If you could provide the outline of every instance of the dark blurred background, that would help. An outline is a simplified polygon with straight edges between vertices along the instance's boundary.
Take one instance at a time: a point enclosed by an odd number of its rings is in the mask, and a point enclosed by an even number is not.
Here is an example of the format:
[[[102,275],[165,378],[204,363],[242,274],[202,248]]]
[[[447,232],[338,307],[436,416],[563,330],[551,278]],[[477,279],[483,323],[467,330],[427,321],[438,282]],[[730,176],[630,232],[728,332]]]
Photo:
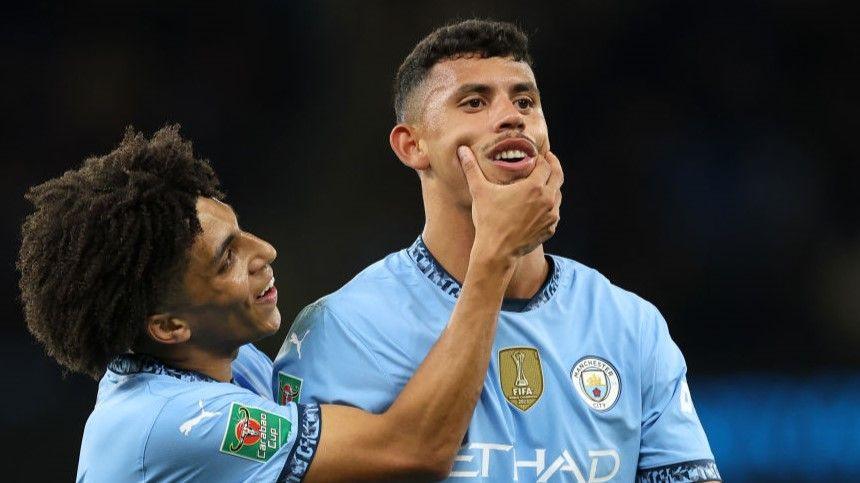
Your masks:
[[[693,396],[726,481],[860,481],[860,163],[858,159],[858,15],[848,2],[655,2],[564,1],[544,2],[351,2],[282,0],[237,6],[207,2],[30,2],[0,15],[2,47],[2,228],[2,354],[6,377],[2,410],[4,478],[66,481],[73,478],[83,426],[94,401],[97,383],[81,376],[63,374],[26,332],[17,293],[15,264],[28,187],[76,166],[88,155],[108,153],[130,123],[149,134],[167,122],[180,122],[200,154],[211,159],[245,228],[272,242],[280,252],[275,265],[285,321],[303,306],[340,286],[366,265],[409,244],[421,229],[423,215],[416,176],[397,161],[386,140],[393,121],[389,87],[398,64],[423,35],[445,22],[477,15],[517,22],[529,33],[553,147],[566,169],[562,223],[548,250],[597,268],[617,284],[652,300],[662,311],[688,363]],[[288,324],[259,346],[273,356],[286,333]]]

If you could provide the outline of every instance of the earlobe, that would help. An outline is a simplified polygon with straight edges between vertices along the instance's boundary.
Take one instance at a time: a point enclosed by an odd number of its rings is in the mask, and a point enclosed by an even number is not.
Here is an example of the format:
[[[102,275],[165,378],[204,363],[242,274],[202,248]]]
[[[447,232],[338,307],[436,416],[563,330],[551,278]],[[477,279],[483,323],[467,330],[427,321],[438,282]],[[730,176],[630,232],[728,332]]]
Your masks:
[[[392,130],[389,137],[390,144],[392,149],[404,165],[416,170],[425,170],[429,168],[429,158],[427,150],[422,140],[417,137],[414,127],[402,123],[396,125]]]
[[[154,342],[165,344],[177,344],[185,342],[189,340],[191,335],[191,331],[188,323],[182,319],[175,317],[170,314],[156,314],[147,318],[146,325],[146,332]]]

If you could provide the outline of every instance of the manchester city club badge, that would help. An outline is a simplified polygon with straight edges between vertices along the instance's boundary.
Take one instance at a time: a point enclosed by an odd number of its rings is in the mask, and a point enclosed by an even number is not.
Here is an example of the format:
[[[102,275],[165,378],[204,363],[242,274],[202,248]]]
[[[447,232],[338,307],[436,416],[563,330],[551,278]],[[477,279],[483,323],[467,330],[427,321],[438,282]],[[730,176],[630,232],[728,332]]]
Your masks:
[[[621,382],[617,371],[613,365],[604,359],[593,356],[587,356],[576,362],[571,371],[571,381],[575,390],[580,397],[588,406],[597,411],[606,411],[612,408],[616,402],[621,392]]]
[[[519,410],[525,411],[531,408],[541,397],[543,390],[543,378],[540,357],[537,349],[530,347],[513,347],[498,351],[499,369],[499,381],[503,392],[507,401]]]

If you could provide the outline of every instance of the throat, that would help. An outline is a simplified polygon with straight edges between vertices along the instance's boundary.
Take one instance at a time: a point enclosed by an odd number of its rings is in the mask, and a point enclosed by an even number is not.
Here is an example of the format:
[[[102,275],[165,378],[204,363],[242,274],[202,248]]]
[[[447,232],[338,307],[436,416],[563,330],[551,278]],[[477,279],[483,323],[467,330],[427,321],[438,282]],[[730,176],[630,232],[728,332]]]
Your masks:
[[[470,258],[472,245],[474,241],[474,228],[470,219],[467,227],[462,227],[458,230],[454,227],[448,227],[444,233],[437,233],[427,224],[422,234],[422,239],[428,250],[437,263],[461,285],[464,281]],[[550,273],[550,265],[544,254],[543,246],[539,246],[534,250],[519,259],[505,294],[505,299],[530,299],[537,294],[546,281]]]
[[[505,293],[505,299],[531,300],[540,291],[549,277],[550,269],[550,264],[544,255],[543,248],[541,245],[533,251],[520,259]]]

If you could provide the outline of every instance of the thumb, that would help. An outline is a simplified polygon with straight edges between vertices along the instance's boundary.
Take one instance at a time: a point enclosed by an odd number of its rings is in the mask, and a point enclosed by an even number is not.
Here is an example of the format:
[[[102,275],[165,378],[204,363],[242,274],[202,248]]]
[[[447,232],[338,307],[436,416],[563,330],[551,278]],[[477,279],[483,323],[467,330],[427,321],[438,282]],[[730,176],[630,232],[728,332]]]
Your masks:
[[[470,148],[466,146],[460,146],[457,150],[458,157],[463,171],[470,189],[474,189],[483,184],[488,182],[480,168],[474,155]]]

